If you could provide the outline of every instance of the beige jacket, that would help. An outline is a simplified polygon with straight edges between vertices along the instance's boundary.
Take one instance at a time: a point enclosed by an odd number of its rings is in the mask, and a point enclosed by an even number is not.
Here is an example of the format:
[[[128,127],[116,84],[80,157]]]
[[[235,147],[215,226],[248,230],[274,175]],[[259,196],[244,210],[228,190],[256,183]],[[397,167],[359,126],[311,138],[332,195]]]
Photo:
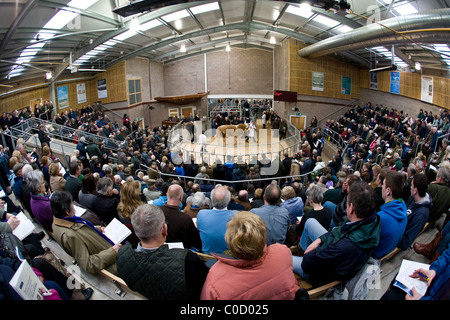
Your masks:
[[[102,269],[106,269],[110,272],[117,275],[116,260],[116,253],[111,244],[98,234],[97,232],[87,225],[77,223],[54,217],[53,225],[52,226],[54,239],[62,246],[65,251],[75,259],[80,267],[90,274],[98,274]]]

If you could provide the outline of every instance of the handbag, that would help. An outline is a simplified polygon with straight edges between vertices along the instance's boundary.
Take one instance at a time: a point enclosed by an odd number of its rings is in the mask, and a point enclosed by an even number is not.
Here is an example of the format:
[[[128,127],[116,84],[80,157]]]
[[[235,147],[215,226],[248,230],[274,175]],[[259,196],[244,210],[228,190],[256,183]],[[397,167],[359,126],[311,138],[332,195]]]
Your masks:
[[[31,260],[31,258],[28,251],[25,247],[23,243],[14,234],[10,233],[0,233],[0,251],[2,256],[21,260],[25,259],[29,261]]]

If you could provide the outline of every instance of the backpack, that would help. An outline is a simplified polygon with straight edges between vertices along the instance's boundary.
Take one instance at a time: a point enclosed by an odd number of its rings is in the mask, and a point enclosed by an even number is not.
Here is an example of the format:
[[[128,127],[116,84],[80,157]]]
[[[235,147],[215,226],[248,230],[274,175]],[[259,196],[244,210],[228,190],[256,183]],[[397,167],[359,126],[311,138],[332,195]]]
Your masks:
[[[326,295],[328,296],[332,295],[334,300],[365,300],[370,289],[375,288],[376,283],[380,281],[381,265],[381,260],[370,257],[366,264],[357,273],[354,277],[347,281],[343,282],[339,285],[331,289]]]

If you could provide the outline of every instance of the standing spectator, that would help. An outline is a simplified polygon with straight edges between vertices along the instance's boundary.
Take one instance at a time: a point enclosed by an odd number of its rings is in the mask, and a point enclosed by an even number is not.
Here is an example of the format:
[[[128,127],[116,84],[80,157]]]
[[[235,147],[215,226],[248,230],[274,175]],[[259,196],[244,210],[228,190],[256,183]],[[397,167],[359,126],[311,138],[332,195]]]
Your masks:
[[[82,183],[79,177],[81,173],[81,168],[79,164],[75,161],[72,161],[69,165],[69,175],[66,180],[65,187],[65,191],[67,191],[72,195],[72,199],[77,202],[79,201],[78,198],[78,194],[81,189],[82,185]]]

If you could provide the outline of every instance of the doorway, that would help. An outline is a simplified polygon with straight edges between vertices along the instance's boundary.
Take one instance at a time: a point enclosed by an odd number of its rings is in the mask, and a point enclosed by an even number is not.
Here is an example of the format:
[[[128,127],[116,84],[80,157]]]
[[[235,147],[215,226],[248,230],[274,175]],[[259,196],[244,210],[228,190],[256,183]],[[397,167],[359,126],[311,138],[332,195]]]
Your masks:
[[[189,118],[189,117],[191,113],[193,117],[194,116],[194,112],[193,107],[182,107],[181,110],[182,116],[183,114],[186,119]]]
[[[291,123],[299,130],[301,130],[305,129],[306,120],[306,116],[297,116],[291,115],[290,118]]]

